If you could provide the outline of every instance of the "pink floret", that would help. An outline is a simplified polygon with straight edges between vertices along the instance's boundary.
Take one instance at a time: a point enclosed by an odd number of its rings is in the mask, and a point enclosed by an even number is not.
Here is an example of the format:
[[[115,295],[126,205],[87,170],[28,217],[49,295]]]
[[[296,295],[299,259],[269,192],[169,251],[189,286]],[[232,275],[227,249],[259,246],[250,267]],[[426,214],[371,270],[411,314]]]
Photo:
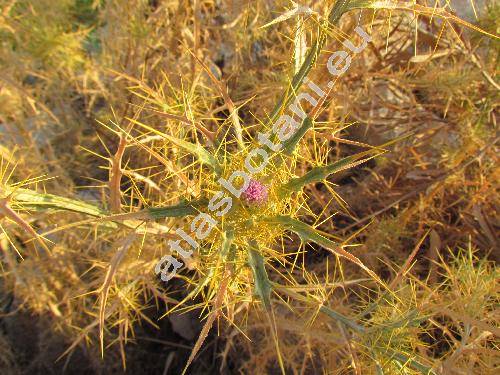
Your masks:
[[[243,197],[248,203],[257,204],[261,204],[267,201],[268,195],[268,191],[267,187],[258,181],[251,179],[246,190],[242,193]]]

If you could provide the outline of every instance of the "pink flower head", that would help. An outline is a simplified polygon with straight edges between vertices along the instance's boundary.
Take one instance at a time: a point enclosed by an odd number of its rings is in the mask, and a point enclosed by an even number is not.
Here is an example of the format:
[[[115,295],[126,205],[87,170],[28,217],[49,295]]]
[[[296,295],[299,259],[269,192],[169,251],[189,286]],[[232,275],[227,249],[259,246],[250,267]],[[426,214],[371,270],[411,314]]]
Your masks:
[[[266,202],[268,197],[268,188],[263,184],[256,180],[251,179],[248,186],[242,195],[243,195],[244,200],[251,204],[261,204]]]

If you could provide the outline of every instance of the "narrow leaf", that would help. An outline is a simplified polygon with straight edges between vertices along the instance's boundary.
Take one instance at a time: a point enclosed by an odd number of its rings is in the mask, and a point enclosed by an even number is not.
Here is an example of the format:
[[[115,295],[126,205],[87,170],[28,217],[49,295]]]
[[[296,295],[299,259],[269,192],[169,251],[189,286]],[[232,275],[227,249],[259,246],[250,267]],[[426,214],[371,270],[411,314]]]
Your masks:
[[[147,208],[136,212],[112,215],[108,212],[91,204],[72,199],[50,194],[39,193],[31,190],[18,188],[12,192],[12,207],[16,210],[24,209],[45,210],[51,209],[68,211],[91,216],[96,219],[88,219],[64,225],[46,232],[45,235],[51,234],[77,226],[91,224],[95,222],[103,223],[102,225],[111,229],[117,229],[117,223],[134,230],[139,234],[143,234],[147,233],[157,235],[164,235],[170,231],[169,227],[153,222],[147,225],[143,225],[145,221],[151,221],[169,217],[182,217],[191,215],[195,215],[206,207],[206,200],[202,199],[176,205],[172,206]]]
[[[155,220],[170,217],[181,217],[193,215],[197,215],[200,211],[198,208],[202,206],[200,203],[205,201],[195,201],[197,202],[183,203],[177,205],[161,207],[152,207],[144,209],[143,211],[147,212],[151,219]]]
[[[309,129],[313,127],[313,121],[307,116],[302,123],[300,127],[290,138],[283,142],[283,153],[289,156],[293,153],[298,143]]]
[[[208,166],[219,176],[222,174],[222,167],[214,155],[213,155],[202,146],[199,144],[195,144],[169,135],[159,131],[134,119],[126,118],[130,121],[168,140],[177,146],[197,157],[200,162]]]
[[[305,78],[309,73],[313,66],[326,41],[326,33],[322,29],[319,36],[310,48],[299,71],[295,74],[289,87],[275,106],[269,117],[268,126],[269,127],[276,121],[284,107],[288,105],[295,96],[303,82]],[[340,18],[349,8],[349,4],[352,0],[338,0],[333,7],[328,18],[328,22],[332,25],[337,24]],[[328,26],[326,22],[323,26],[324,27]]]
[[[96,217],[101,217],[106,215],[105,211],[93,205],[81,201],[50,194],[40,193],[33,190],[19,188],[12,191],[12,198],[17,202],[22,203],[23,208],[24,207],[43,209],[57,209],[90,215]]]
[[[422,364],[418,361],[414,359],[407,355],[390,348],[386,348],[393,353],[392,358],[397,361],[403,365],[407,364],[413,369],[419,372],[424,375],[436,375],[436,372],[431,368]]]
[[[296,27],[294,41],[294,64],[295,68],[294,73],[298,72],[304,61],[306,56],[307,50],[307,40],[305,30],[305,24],[303,16],[298,16],[296,23]]]
[[[110,221],[123,221],[136,219],[149,220],[153,220],[171,217],[182,217],[192,215],[196,215],[206,202],[202,199],[197,201],[179,204],[171,206],[146,208],[136,212],[108,216],[108,212],[96,206],[82,201],[51,194],[40,193],[33,190],[19,188],[12,192],[13,203],[21,204],[22,208],[45,209],[56,209],[78,213],[100,218]]]
[[[338,321],[342,323],[348,327],[358,332],[364,332],[365,328],[362,326],[354,322],[350,319],[339,313],[325,306],[321,306],[320,308],[320,312],[321,312],[333,319]]]
[[[232,261],[234,256],[235,255],[233,250],[234,250],[233,242],[234,238],[234,229],[231,227],[223,231],[222,238],[222,242],[221,255],[222,259],[230,261]]]
[[[264,258],[259,251],[257,243],[253,240],[249,242],[249,263],[253,273],[255,285],[255,290],[257,294],[260,298],[264,305],[267,311],[271,309],[271,303],[270,299],[272,287],[267,275],[265,268]]]
[[[280,368],[283,374],[287,374],[285,372],[284,365],[279,345],[276,322],[272,308],[271,301],[271,297],[272,285],[265,269],[265,262],[263,257],[259,250],[257,242],[254,239],[249,242],[248,254],[249,252],[249,263],[252,269],[253,275],[254,276],[255,290],[263,303],[265,308],[267,318],[271,327],[273,339],[276,349]]]
[[[309,73],[312,67],[316,60],[322,45],[321,46],[317,40],[309,50],[305,58],[304,62],[299,70],[293,78],[290,86],[282,96],[282,97],[276,105],[273,110],[270,116],[268,123],[269,128],[278,118],[280,114],[282,109],[290,103],[295,96],[303,82],[305,78]]]
[[[332,241],[323,236],[314,228],[300,221],[287,216],[277,216],[270,218],[264,219],[264,221],[271,224],[280,225],[292,231],[298,235],[302,241],[308,242],[309,241],[314,242],[337,255],[345,258],[359,266],[373,278],[382,285],[384,285],[378,276],[361,262],[357,257],[344,250],[339,244]]]
[[[199,144],[194,144],[171,136],[165,135],[165,139],[166,138],[173,143],[194,155],[198,158],[201,163],[207,165],[219,176],[222,174],[222,167],[214,156],[202,146]]]
[[[324,166],[316,167],[312,169],[304,175],[300,177],[292,179],[286,184],[281,187],[280,192],[285,195],[296,191],[300,191],[304,186],[308,184],[322,181],[332,174],[348,169],[363,163],[379,155],[383,154],[383,151],[377,150],[369,150],[371,151],[362,152],[355,155],[349,156],[337,161],[337,162]]]
[[[325,314],[331,318],[336,320],[340,322],[358,332],[364,332],[365,328],[347,317],[335,311],[324,305],[320,305],[319,311]],[[299,301],[301,301],[307,304],[311,304],[311,300],[304,296],[296,292],[289,288],[279,284],[272,283],[273,287]],[[312,302],[315,304],[318,302],[314,301]]]

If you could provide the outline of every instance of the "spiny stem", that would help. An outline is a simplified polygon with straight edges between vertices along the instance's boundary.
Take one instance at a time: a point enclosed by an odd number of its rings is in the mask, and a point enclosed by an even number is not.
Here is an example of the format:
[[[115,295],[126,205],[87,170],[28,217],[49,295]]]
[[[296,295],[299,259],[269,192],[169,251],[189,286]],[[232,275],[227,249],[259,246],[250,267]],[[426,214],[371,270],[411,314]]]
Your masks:
[[[110,208],[111,212],[116,214],[120,213],[121,209],[121,179],[123,172],[121,165],[123,156],[127,142],[126,137],[122,134],[120,134],[119,144],[116,152],[114,156],[110,160],[109,184],[110,194]]]

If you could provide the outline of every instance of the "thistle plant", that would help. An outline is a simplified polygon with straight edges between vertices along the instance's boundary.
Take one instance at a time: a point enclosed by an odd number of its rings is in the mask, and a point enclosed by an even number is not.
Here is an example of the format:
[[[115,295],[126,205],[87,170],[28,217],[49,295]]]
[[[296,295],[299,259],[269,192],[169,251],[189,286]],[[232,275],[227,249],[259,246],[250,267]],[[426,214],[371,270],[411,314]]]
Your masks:
[[[355,332],[365,332],[362,326],[324,305],[324,298],[299,293],[293,290],[299,285],[294,272],[299,254],[288,250],[285,239],[292,233],[298,236],[302,244],[314,244],[356,265],[385,291],[385,283],[357,257],[347,250],[346,241],[317,229],[318,214],[308,209],[307,186],[323,182],[334,192],[327,180],[334,174],[361,164],[383,154],[387,145],[367,146],[365,151],[328,163],[323,155],[301,153],[300,148],[306,135],[314,131],[327,96],[325,92],[307,77],[343,14],[354,9],[395,9],[410,10],[454,20],[453,16],[427,7],[389,2],[357,1],[336,1],[327,18],[318,17],[318,36],[306,55],[297,57],[297,70],[289,86],[267,118],[253,127],[240,124],[238,108],[232,101],[225,86],[194,53],[193,63],[200,66],[219,91],[228,109],[232,127],[212,132],[192,119],[167,112],[158,90],[152,90],[140,83],[131,90],[145,102],[133,116],[125,116],[127,126],[102,124],[119,138],[116,152],[109,158],[108,204],[106,208],[52,194],[44,194],[25,188],[34,181],[10,184],[3,178],[2,214],[27,231],[48,254],[55,252],[18,212],[33,210],[66,210],[92,217],[70,226],[95,225],[103,236],[113,233],[126,234],[119,240],[114,253],[106,266],[107,272],[100,285],[93,284],[99,295],[99,325],[101,348],[103,352],[107,319],[134,321],[121,317],[109,298],[135,306],[142,285],[152,280],[166,290],[179,284],[188,291],[179,302],[166,299],[172,306],[166,314],[179,310],[187,311],[200,307],[207,310],[206,322],[186,365],[186,370],[196,356],[216,319],[223,315],[229,322],[234,323],[238,308],[259,300],[265,313],[282,372],[287,368],[282,359],[277,324],[275,318],[273,296],[297,299]],[[163,194],[175,194],[176,204],[148,206],[148,201],[131,187],[129,194],[131,204],[125,208],[121,182],[124,172],[122,159],[126,150],[131,148],[144,151],[168,169],[166,174],[174,187]],[[142,242],[153,238],[168,242],[160,251],[163,256],[151,261],[152,254],[148,254],[148,268],[140,274],[141,278],[121,288],[117,286],[118,270],[128,259],[130,249]],[[164,132],[140,117],[146,105],[156,106],[154,112],[183,124]],[[154,183],[137,172],[134,176],[154,187]],[[304,266],[301,270],[304,280],[312,277]],[[368,36],[358,33],[362,40],[358,46],[367,44]],[[273,272],[278,264],[284,267],[286,271]],[[284,114],[291,107],[295,117]],[[308,169],[305,173],[298,165]],[[202,302],[190,304],[193,300]]]

